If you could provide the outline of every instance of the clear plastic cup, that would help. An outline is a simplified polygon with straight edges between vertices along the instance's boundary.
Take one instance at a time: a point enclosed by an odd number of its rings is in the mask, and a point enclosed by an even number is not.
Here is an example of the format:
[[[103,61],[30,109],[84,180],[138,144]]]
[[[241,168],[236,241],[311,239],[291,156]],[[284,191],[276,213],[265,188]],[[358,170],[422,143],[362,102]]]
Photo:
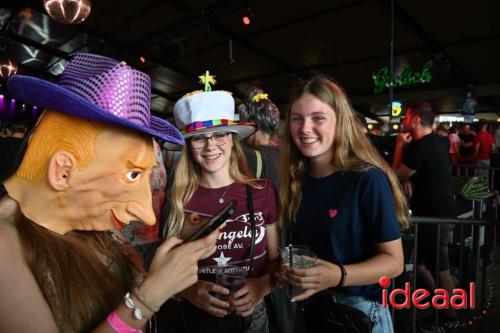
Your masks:
[[[283,265],[288,267],[301,268],[311,268],[315,266],[317,261],[317,255],[306,246],[300,245],[290,245],[281,250],[281,256]],[[295,286],[291,285],[289,289],[289,297],[291,298],[296,296],[306,291],[300,287]],[[290,253],[293,255],[290,257]]]
[[[230,293],[234,292],[243,286],[245,280],[248,276],[247,268],[231,264],[226,264],[221,266],[216,267],[215,271],[216,275],[216,283],[219,285],[229,289]],[[224,295],[218,294],[217,297],[223,300],[228,300],[229,295]]]

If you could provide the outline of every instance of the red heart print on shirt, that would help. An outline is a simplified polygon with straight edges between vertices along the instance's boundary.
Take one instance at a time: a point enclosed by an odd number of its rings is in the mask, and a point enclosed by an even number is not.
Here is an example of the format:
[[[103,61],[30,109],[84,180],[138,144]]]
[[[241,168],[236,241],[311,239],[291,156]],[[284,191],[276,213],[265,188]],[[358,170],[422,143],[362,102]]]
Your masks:
[[[330,218],[332,218],[336,216],[338,212],[337,209],[329,209],[329,214]]]

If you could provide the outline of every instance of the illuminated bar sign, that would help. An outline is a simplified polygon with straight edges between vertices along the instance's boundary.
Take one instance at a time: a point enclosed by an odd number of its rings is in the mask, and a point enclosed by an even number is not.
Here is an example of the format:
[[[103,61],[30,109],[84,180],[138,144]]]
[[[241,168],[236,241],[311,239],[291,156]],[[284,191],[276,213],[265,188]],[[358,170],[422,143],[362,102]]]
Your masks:
[[[424,64],[422,71],[414,71],[409,65],[405,65],[401,74],[402,75],[392,77],[392,80],[394,87],[398,87],[418,84],[421,83],[427,83],[431,81],[432,77],[431,70],[433,63],[431,59]],[[372,76],[374,83],[374,92],[377,93],[383,92],[384,88],[388,88],[390,83],[389,68],[387,67],[382,67],[377,73],[373,73]]]
[[[392,117],[397,118],[398,118],[401,116],[402,108],[402,103],[398,101],[393,101],[392,104]]]

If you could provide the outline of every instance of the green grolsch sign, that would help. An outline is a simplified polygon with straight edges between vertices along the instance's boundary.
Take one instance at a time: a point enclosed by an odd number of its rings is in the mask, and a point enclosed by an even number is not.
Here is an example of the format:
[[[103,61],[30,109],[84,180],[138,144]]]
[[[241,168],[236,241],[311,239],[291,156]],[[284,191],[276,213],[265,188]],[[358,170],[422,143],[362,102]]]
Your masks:
[[[431,70],[433,63],[431,59],[424,64],[423,68],[420,72],[412,70],[408,64],[404,66],[401,75],[393,77],[392,81],[394,87],[398,87],[402,86],[413,85],[421,83],[427,83],[431,81],[432,77]],[[390,84],[390,79],[389,70],[388,66],[380,69],[377,73],[371,74],[374,82],[374,92],[377,93],[383,92],[384,88],[388,88]]]

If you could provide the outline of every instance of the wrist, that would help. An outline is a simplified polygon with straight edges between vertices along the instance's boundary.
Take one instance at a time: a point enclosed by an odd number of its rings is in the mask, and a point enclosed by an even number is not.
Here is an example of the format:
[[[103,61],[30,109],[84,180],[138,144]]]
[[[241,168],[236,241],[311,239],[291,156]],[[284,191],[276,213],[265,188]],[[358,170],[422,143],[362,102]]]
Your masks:
[[[139,286],[135,288],[134,292],[132,293],[134,297],[138,298],[140,302],[146,304],[148,308],[155,309],[159,309],[168,297],[164,299],[160,299],[161,293],[159,293],[150,279],[146,278]]]
[[[341,287],[345,286],[346,279],[347,277],[347,272],[344,265],[340,264],[337,264],[338,268],[340,271],[340,277],[338,282],[336,286],[337,287]]]

